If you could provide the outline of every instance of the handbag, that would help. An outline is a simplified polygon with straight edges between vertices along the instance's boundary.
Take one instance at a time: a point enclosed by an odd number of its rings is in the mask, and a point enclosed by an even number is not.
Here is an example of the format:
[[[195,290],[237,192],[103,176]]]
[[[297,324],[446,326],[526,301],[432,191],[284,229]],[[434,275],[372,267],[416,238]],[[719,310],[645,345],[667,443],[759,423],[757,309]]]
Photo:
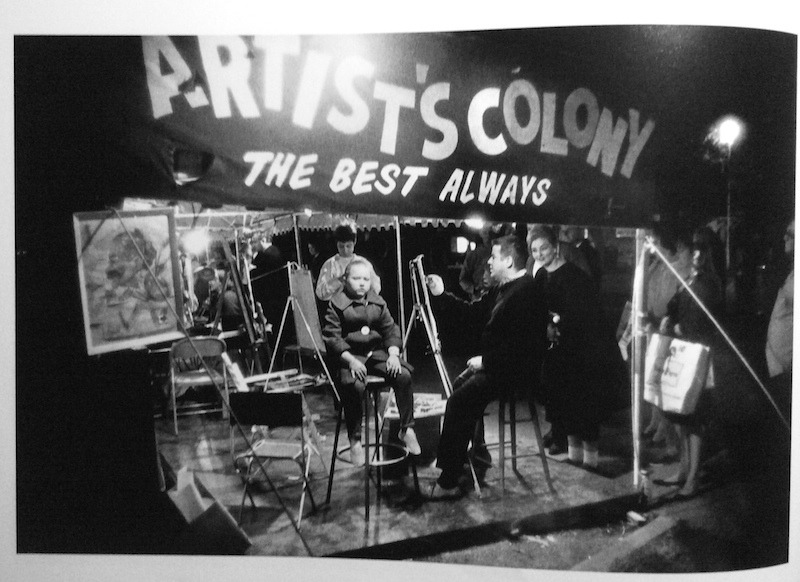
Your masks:
[[[711,361],[710,348],[702,344],[690,342],[660,334],[654,333],[649,341],[645,357],[645,376],[644,399],[664,411],[687,415],[694,412],[701,393],[708,381]]]

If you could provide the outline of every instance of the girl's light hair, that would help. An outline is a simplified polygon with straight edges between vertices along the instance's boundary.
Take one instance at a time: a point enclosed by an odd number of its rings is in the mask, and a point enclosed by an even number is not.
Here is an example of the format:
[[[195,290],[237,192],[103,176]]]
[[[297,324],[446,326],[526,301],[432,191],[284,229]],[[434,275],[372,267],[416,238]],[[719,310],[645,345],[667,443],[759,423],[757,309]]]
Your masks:
[[[348,277],[353,266],[356,265],[362,265],[366,267],[370,273],[371,278],[372,271],[370,263],[363,257],[354,257],[348,264],[345,268],[344,272],[342,276],[342,280],[345,281]]]

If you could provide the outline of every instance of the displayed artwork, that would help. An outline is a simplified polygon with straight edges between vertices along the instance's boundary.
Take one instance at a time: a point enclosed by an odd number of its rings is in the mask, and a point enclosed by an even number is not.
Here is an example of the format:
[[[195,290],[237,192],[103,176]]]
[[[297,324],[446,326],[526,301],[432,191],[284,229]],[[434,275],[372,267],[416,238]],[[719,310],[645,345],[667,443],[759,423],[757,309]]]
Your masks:
[[[136,348],[181,337],[180,324],[175,314],[182,314],[182,299],[173,210],[160,210],[78,213],[73,215],[87,350],[90,355],[126,349]]]

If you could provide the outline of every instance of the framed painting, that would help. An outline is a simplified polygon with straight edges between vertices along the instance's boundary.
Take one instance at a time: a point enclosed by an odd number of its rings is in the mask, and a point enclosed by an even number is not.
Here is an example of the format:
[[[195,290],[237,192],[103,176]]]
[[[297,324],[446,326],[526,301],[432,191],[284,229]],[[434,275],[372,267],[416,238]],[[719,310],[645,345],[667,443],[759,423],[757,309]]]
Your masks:
[[[90,355],[137,348],[182,337],[181,324],[178,318],[183,312],[183,297],[178,256],[174,213],[172,209],[91,212],[74,214],[73,218],[87,351]]]

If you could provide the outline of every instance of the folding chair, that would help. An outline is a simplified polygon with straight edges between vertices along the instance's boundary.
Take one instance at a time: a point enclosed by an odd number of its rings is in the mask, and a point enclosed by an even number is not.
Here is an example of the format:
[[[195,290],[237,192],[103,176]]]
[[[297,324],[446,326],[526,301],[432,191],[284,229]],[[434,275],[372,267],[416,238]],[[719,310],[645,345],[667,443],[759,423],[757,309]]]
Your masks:
[[[304,408],[301,392],[232,392],[229,397],[231,425],[258,427],[251,438],[260,433],[262,438],[250,441],[248,449],[239,455],[234,454],[234,466],[241,478],[244,487],[238,517],[240,524],[246,498],[249,498],[252,506],[257,507],[250,490],[263,476],[271,485],[272,481],[264,473],[274,460],[295,462],[301,470],[302,486],[297,518],[298,529],[302,520],[306,491],[311,500],[313,512],[317,509],[308,479],[312,447],[306,436]],[[300,430],[296,438],[270,438],[273,429],[287,428]]]
[[[222,355],[226,353],[227,347],[225,341],[219,338],[202,336],[203,337],[183,338],[173,343],[169,353],[170,383],[174,428],[174,435],[178,435],[177,391],[184,392],[191,387],[202,386],[224,386],[226,400],[228,396],[228,386],[227,373],[221,359]],[[194,414],[204,414],[216,410],[202,410]]]

